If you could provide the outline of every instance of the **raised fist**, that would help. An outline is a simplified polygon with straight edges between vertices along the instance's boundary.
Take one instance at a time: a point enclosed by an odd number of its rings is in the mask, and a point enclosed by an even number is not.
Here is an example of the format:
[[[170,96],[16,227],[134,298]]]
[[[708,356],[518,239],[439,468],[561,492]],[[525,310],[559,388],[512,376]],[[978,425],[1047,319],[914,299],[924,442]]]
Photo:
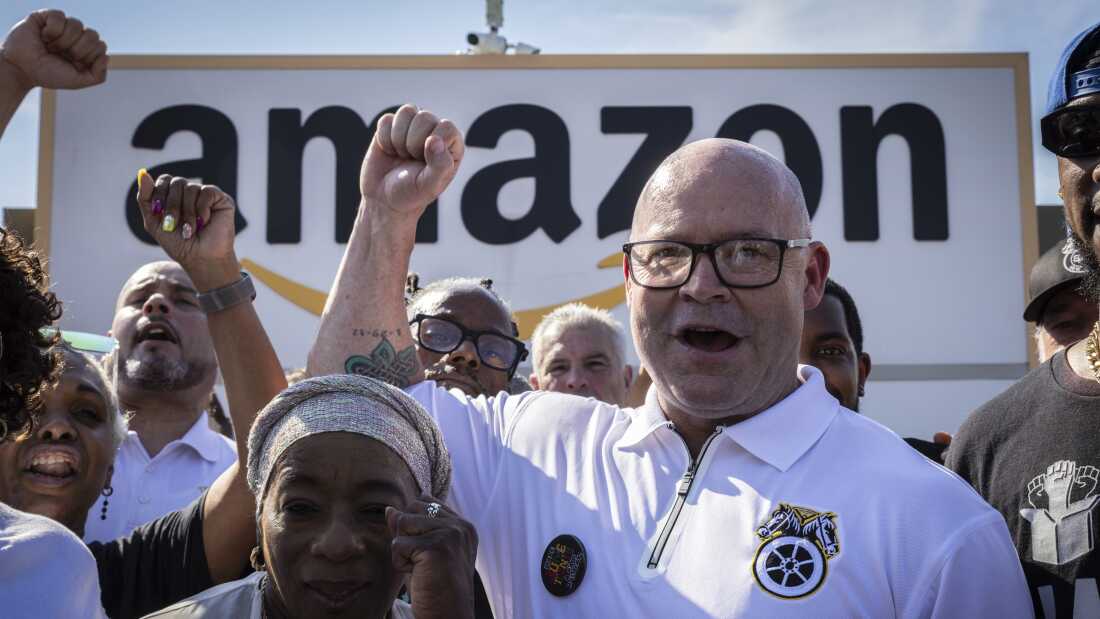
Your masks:
[[[1048,502],[1048,497],[1046,493],[1045,484],[1046,478],[1045,474],[1041,474],[1030,480],[1027,487],[1028,499],[1033,508],[1041,510],[1046,509]]]
[[[418,218],[425,208],[443,192],[455,176],[464,154],[463,135],[451,121],[438,119],[435,115],[410,104],[405,104],[394,114],[385,114],[379,119],[374,137],[363,162],[360,178],[360,186],[363,198],[369,209],[384,209],[389,214]]]
[[[60,10],[40,10],[34,12],[13,27],[0,47],[0,65],[10,69],[21,87],[28,90],[37,86],[58,89],[78,89],[100,84],[106,79],[108,64],[107,47],[94,29],[86,28],[79,19],[68,17]]]
[[[236,278],[239,274],[234,247],[235,232],[234,223],[235,204],[233,199],[216,186],[196,183],[186,178],[162,175],[155,180],[143,168],[138,175],[138,193],[137,200],[145,229],[157,242],[171,259],[181,264],[200,288],[204,288],[202,282],[214,274],[224,274]]]

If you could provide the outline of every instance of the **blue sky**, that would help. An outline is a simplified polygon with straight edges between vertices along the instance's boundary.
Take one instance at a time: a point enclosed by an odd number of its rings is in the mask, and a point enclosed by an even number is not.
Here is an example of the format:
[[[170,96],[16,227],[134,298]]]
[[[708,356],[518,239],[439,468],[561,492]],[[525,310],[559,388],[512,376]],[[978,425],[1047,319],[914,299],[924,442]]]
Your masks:
[[[653,0],[619,1],[505,0],[503,34],[511,40],[536,44],[546,53],[805,53],[1026,51],[1030,55],[1033,122],[1041,115],[1046,82],[1063,45],[1078,31],[1100,19],[1095,0],[1061,0],[1057,3],[1028,0],[974,0],[891,2],[868,0],[811,0],[729,1]],[[269,0],[264,2],[88,0],[52,3],[100,31],[113,53],[240,54],[449,54],[465,46],[465,32],[485,29],[483,0],[458,0],[384,3],[373,1],[346,2]],[[37,147],[37,96],[32,94],[22,106],[0,144],[0,206],[33,206]],[[1056,203],[1055,160],[1035,143],[1037,201]],[[6,29],[41,4],[17,0],[5,0],[0,7],[0,28]]]

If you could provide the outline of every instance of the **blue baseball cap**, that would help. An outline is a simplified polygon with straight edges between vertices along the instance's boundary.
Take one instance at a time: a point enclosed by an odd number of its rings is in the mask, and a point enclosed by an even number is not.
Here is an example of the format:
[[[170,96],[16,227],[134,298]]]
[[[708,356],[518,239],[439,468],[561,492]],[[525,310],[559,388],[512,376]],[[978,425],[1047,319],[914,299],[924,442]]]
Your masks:
[[[1076,35],[1064,49],[1049,83],[1045,115],[1049,115],[1065,105],[1073,99],[1100,91],[1100,67],[1078,71],[1072,74],[1067,73],[1071,65],[1078,64],[1082,61],[1081,55],[1091,52],[1100,34],[1100,21]]]

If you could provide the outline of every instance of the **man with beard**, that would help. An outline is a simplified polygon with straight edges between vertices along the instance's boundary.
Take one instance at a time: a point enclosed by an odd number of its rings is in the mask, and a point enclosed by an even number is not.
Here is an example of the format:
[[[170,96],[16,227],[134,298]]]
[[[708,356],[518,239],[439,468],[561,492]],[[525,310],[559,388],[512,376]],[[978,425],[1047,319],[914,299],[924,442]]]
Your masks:
[[[401,294],[420,215],[453,179],[464,152],[462,136],[454,124],[407,104],[380,119],[361,171],[361,208],[309,359],[311,374],[339,373],[354,358],[357,370],[403,385],[437,420],[455,462],[451,503],[480,533],[477,563],[496,614],[502,617],[552,617],[1031,616],[1026,586],[1003,519],[965,485],[906,446],[896,435],[859,415],[846,414],[826,391],[819,371],[797,363],[804,311],[819,303],[830,262],[824,245],[811,240],[809,216],[798,179],[784,164],[752,144],[715,138],[687,144],[663,161],[641,192],[623,255],[633,338],[655,384],[644,406],[632,410],[573,395],[541,391],[472,398],[421,378]]]
[[[625,406],[632,375],[631,367],[625,363],[625,349],[623,327],[609,312],[579,303],[571,303],[558,308],[545,316],[536,327],[532,336],[532,370],[530,381],[534,389],[579,395],[589,397],[620,406]]]
[[[111,332],[120,345],[107,359],[121,408],[130,414],[130,430],[119,449],[108,488],[88,512],[85,541],[110,541],[124,536],[136,527],[187,506],[200,496],[237,458],[233,442],[210,428],[207,411],[217,372],[217,363],[205,313],[199,308],[196,288],[182,267],[174,262],[162,261],[142,265],[126,282],[119,296]]]
[[[1100,516],[1100,437],[1097,431],[1100,411],[1100,356],[1097,351],[1098,327],[1094,325],[1088,337],[1060,352],[972,414],[963,425],[948,452],[947,463],[1003,514],[1010,528],[1030,586],[1036,616],[1049,618],[1100,617],[1100,553],[1096,548],[1096,518]],[[1049,87],[1047,113],[1041,121],[1043,145],[1058,156],[1060,190],[1077,262],[1085,266],[1084,287],[1095,299],[1100,272],[1095,256],[1100,243],[1100,55],[1100,23],[1080,33],[1065,49]]]
[[[1059,351],[1074,343],[1086,338],[1098,317],[1097,305],[1080,290],[1083,275],[1087,270],[1081,260],[1084,256],[1075,250],[1076,244],[1068,237],[1044,253],[1032,268],[1028,281],[1029,301],[1023,315],[1024,320],[1034,324],[1037,354],[1039,363],[1044,363]],[[1072,231],[1068,231],[1067,236],[1072,236]]]

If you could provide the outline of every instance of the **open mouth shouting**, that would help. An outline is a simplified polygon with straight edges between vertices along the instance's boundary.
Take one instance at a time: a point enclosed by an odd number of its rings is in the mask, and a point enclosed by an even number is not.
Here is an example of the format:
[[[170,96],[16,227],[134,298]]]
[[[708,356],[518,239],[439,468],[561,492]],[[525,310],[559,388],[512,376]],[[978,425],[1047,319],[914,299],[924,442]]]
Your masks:
[[[134,343],[135,347],[145,342],[165,342],[179,346],[179,337],[172,326],[168,323],[163,321],[146,321],[138,330],[134,338]]]
[[[70,447],[57,445],[41,445],[36,447],[29,452],[21,469],[26,479],[33,484],[50,488],[57,488],[65,486],[76,480],[80,470],[80,457],[77,451]]]
[[[741,339],[730,332],[714,326],[702,325],[687,325],[676,330],[675,338],[683,345],[694,350],[710,353],[719,353],[733,348]]]

